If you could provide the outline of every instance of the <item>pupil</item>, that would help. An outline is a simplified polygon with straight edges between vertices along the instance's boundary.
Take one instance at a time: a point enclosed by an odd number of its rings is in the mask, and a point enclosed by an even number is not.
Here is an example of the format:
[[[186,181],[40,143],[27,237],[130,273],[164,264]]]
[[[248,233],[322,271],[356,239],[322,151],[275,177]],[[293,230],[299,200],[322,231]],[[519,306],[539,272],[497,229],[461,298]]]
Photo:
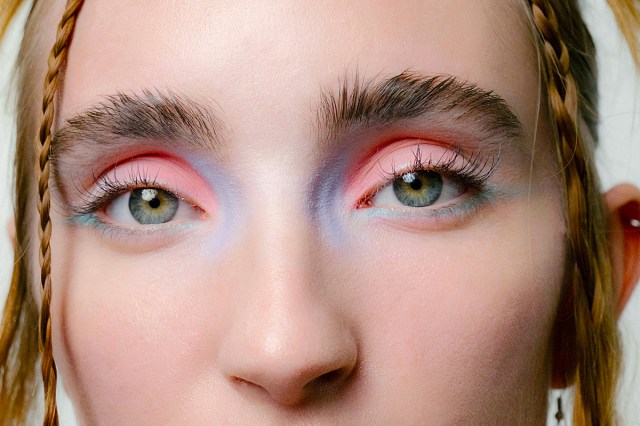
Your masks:
[[[414,190],[418,190],[422,188],[422,181],[419,179],[417,179],[410,183],[410,187]]]
[[[153,199],[149,201],[149,206],[154,209],[159,207],[160,205],[160,200],[157,198],[153,198]]]

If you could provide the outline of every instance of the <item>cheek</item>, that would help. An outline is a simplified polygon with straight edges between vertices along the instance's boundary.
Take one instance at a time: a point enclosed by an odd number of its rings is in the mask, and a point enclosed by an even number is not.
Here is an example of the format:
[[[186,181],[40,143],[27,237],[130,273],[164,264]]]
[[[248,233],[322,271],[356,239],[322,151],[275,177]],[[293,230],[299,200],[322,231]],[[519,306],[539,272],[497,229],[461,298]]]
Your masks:
[[[392,369],[380,369],[370,375],[385,384],[382,389],[396,388],[398,392],[386,394],[385,398],[396,398],[397,406],[424,407],[431,417],[441,407],[459,407],[461,419],[468,412],[467,421],[478,422],[478,413],[486,412],[488,416],[504,412],[504,407],[536,406],[535,416],[544,411],[550,371],[550,337],[562,282],[564,263],[564,238],[561,212],[555,206],[558,200],[540,197],[513,201],[467,227],[449,232],[415,234],[389,229],[361,237],[350,250],[360,256],[350,260],[351,267],[356,266],[364,284],[350,302],[368,322],[363,341],[369,345],[362,351]],[[532,404],[532,394],[538,400]]]
[[[91,418],[110,418],[116,423],[152,421],[153,413],[163,413],[163,421],[167,421],[167,414],[178,416],[185,406],[178,395],[187,397],[194,383],[211,373],[207,371],[216,355],[216,344],[224,323],[227,296],[223,287],[216,291],[217,298],[202,297],[215,283],[211,276],[210,264],[192,253],[202,253],[205,257],[210,251],[191,238],[188,243],[144,254],[117,254],[104,248],[97,233],[85,230],[60,229],[63,225],[57,228],[59,238],[55,238],[53,244],[56,255],[53,278],[56,292],[52,309],[55,318],[54,353],[66,385],[79,413],[89,416],[86,421],[91,424]]]

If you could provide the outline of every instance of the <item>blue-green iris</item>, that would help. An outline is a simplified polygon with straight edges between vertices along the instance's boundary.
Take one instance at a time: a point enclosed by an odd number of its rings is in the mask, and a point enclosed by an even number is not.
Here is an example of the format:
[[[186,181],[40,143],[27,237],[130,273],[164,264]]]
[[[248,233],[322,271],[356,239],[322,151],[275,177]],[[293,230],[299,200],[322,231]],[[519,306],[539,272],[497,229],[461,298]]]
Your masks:
[[[410,207],[423,207],[432,205],[442,195],[443,183],[442,176],[438,173],[431,171],[417,171],[406,173],[393,181],[393,190],[398,200],[403,204]]]
[[[140,188],[132,191],[129,200],[129,209],[134,218],[141,224],[147,225],[150,224],[160,224],[168,222],[173,219],[178,209],[179,203],[179,199],[170,193],[161,189],[155,188]]]

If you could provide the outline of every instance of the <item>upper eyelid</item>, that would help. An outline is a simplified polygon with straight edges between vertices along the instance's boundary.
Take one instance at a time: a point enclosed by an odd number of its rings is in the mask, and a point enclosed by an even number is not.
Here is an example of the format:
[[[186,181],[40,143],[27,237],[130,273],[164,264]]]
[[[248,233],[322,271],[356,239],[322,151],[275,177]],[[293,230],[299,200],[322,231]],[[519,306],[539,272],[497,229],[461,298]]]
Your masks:
[[[435,171],[454,179],[457,177],[461,179],[463,184],[476,189],[482,187],[497,170],[500,162],[500,152],[494,157],[483,154],[480,150],[469,154],[463,154],[462,150],[454,146],[444,147],[440,145],[432,145],[422,140],[415,141],[409,140],[401,145],[401,147],[394,148],[393,144],[378,153],[379,158],[367,160],[374,163],[373,170],[377,169],[380,175],[375,185],[362,188],[360,193],[356,193],[357,197],[351,207],[359,209],[375,197],[381,190],[385,189],[404,174],[414,171],[427,170]],[[387,157],[391,157],[399,151],[405,151],[404,157],[410,155],[407,151],[411,152],[412,159],[407,159],[400,168],[393,164],[390,170],[384,170],[379,162]],[[437,146],[436,150],[441,150],[439,155],[423,158],[422,149],[429,151],[429,146]],[[374,171],[370,170],[359,177],[365,179]]]
[[[355,174],[360,176],[369,174],[374,170],[378,171],[382,178],[391,180],[409,171],[422,170],[432,170],[444,173],[451,171],[458,174],[463,173],[468,175],[475,174],[479,180],[486,180],[496,173],[501,162],[501,152],[493,153],[487,153],[481,149],[466,154],[458,147],[453,145],[445,146],[438,144],[432,144],[421,139],[415,141],[410,139],[405,142],[397,142],[402,144],[396,148],[393,144],[380,151],[376,152],[375,156],[366,160],[363,164],[362,169],[368,169],[363,172],[359,169]],[[408,151],[410,148],[410,153],[404,152],[402,165],[398,166],[395,162],[391,163],[388,169],[380,163],[384,160],[395,155],[400,151]],[[423,155],[426,150],[427,154]]]
[[[101,203],[107,203],[121,194],[142,187],[156,187],[168,192],[190,205],[203,210],[208,209],[215,198],[212,192],[208,189],[208,185],[189,164],[179,159],[162,156],[146,155],[145,156],[135,157],[123,163],[114,165],[98,176],[92,175],[91,183],[87,185],[74,185],[76,202],[70,201],[65,203],[71,212],[80,214],[98,210]]]

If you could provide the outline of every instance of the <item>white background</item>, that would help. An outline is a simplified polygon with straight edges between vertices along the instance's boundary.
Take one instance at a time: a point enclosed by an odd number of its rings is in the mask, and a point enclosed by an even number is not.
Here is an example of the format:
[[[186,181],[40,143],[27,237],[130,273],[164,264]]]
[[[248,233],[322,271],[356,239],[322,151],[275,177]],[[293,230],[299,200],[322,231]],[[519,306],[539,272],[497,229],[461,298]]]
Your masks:
[[[600,70],[601,111],[602,121],[600,132],[601,147],[598,153],[598,165],[605,189],[621,182],[632,182],[640,187],[640,80],[633,67],[625,46],[617,30],[612,16],[604,0],[585,0],[585,17],[596,40]],[[14,144],[13,104],[7,100],[13,63],[25,14],[21,13],[21,19],[14,23],[6,40],[0,47],[0,301],[4,300],[10,278],[13,257],[9,239],[5,231],[5,225],[10,218],[12,207],[12,160]],[[618,404],[623,425],[640,425],[640,286],[630,302],[620,321],[624,347],[624,371]],[[63,397],[59,404],[62,425],[75,425],[70,404]]]

